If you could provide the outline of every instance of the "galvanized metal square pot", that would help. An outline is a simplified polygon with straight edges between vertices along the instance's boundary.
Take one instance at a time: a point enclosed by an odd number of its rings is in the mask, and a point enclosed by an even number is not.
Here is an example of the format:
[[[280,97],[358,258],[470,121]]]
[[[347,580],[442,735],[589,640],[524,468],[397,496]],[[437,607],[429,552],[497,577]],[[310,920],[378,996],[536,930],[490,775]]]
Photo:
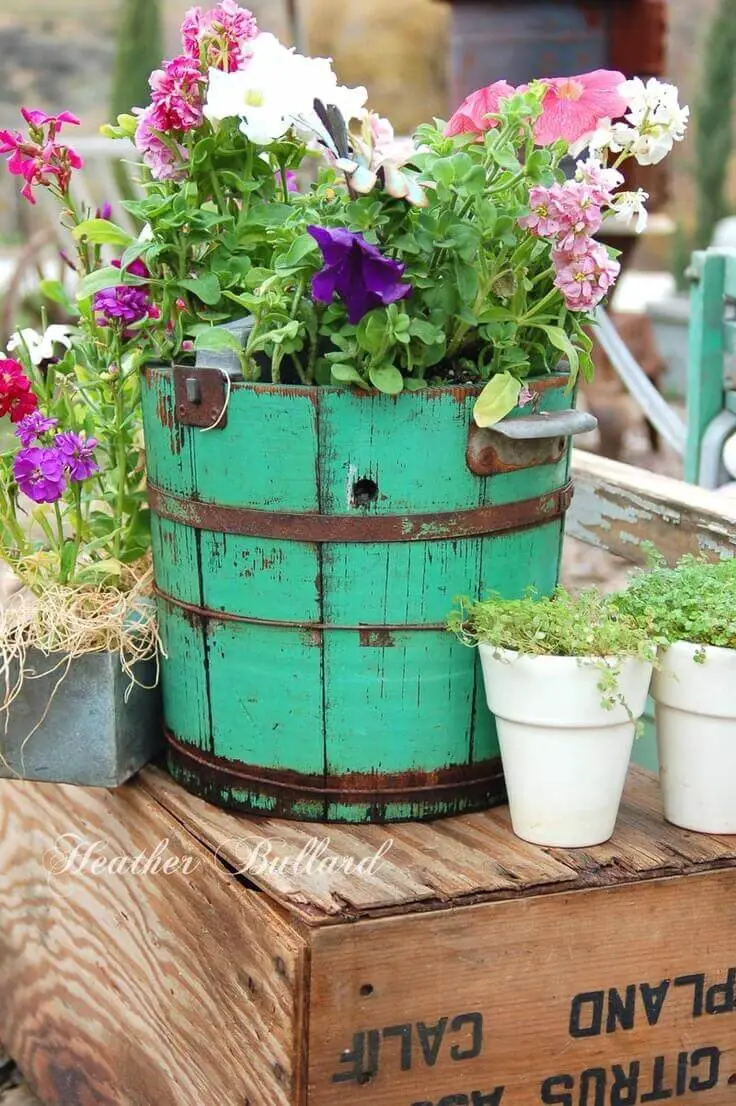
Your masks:
[[[131,677],[123,670],[118,653],[91,653],[72,660],[64,678],[58,683],[67,666],[62,654],[46,655],[36,650],[29,650],[25,666],[26,674],[21,691],[11,705],[7,716],[0,716],[0,778],[15,778],[109,788],[118,787],[160,752],[162,743],[160,689],[148,687],[156,680],[155,660],[139,662],[133,668],[138,684],[133,685],[126,700]]]

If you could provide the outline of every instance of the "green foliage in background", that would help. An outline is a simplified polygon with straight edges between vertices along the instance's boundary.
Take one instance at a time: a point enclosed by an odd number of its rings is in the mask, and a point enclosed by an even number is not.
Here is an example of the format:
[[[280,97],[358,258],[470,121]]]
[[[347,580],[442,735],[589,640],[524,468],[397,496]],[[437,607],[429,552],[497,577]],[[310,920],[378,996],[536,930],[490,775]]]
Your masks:
[[[120,8],[117,49],[110,108],[112,117],[130,110],[131,105],[146,107],[150,98],[148,81],[152,71],[158,67],[163,54],[162,27],[160,0],[119,0]]]
[[[733,150],[733,107],[736,93],[736,3],[732,0],[721,0],[707,38],[704,57],[704,69],[695,109],[696,125],[696,161],[697,205],[696,248],[705,248],[710,244],[715,224],[728,213],[726,186],[730,161]]]

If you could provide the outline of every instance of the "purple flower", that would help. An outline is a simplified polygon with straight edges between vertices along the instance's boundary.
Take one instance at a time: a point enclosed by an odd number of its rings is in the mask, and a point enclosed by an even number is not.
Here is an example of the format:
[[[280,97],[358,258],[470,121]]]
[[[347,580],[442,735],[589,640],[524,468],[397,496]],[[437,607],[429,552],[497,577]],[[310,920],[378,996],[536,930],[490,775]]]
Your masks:
[[[325,228],[311,225],[308,230],[321,249],[325,263],[321,271],[314,276],[312,284],[313,298],[329,304],[336,292],[347,306],[349,323],[356,324],[372,309],[389,304],[406,297],[412,292],[411,284],[400,282],[405,266],[382,255],[376,247],[368,243],[361,235],[342,228]]]
[[[58,425],[57,419],[44,416],[40,411],[34,410],[19,422],[14,434],[20,439],[22,446],[27,447],[31,446],[34,441],[47,431]]]
[[[104,316],[103,325],[108,325],[111,320],[119,320],[128,325],[135,323],[151,315],[153,309],[147,293],[139,287],[119,285],[97,292],[94,298],[94,310]]]
[[[36,503],[55,502],[63,495],[67,485],[64,459],[60,451],[53,446],[33,446],[19,450],[13,461],[13,474],[20,490]]]
[[[74,432],[68,431],[57,434],[55,444],[61,455],[64,466],[68,469],[70,479],[76,482],[85,480],[99,470],[99,466],[93,456],[94,450],[98,444],[95,438],[83,438]]]
[[[106,200],[96,211],[95,216],[96,218],[108,221],[112,218],[112,205]]]

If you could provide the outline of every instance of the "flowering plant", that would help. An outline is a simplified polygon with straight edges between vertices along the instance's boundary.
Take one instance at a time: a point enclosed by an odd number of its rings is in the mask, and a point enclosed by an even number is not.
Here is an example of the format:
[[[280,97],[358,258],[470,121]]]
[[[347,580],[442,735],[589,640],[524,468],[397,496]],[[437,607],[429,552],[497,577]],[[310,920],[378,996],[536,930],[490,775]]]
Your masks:
[[[58,136],[75,117],[23,110],[29,133],[0,131],[0,148],[29,201],[41,185],[54,192],[79,244],[76,325],[62,360],[35,359],[26,341],[0,372],[0,410],[17,423],[17,447],[3,459],[2,552],[17,567],[48,563],[64,582],[117,572],[145,549],[146,520],[138,409],[138,369],[145,358],[182,359],[196,349],[234,349],[246,381],[370,387],[389,394],[445,383],[485,383],[475,409],[476,422],[487,426],[530,397],[523,382],[566,356],[572,375],[592,372],[587,324],[619,274],[615,253],[594,239],[611,213],[628,214],[644,225],[646,194],[620,192],[622,161],[657,162],[683,137],[688,116],[672,86],[601,70],[575,77],[542,79],[516,89],[502,81],[469,95],[448,122],[422,125],[414,139],[396,139],[390,124],[366,109],[367,91],[340,86],[328,59],[302,57],[259,29],[251,13],[230,0],[208,11],[192,8],[183,22],[181,52],[150,77],[151,104],[120,118],[107,134],[133,138],[144,163],[144,198],[126,203],[145,228],[135,240],[104,213],[78,212],[72,199],[71,177],[82,161]],[[310,156],[323,160],[316,182],[300,190],[293,176]],[[252,317],[245,346],[221,325],[238,314]],[[26,511],[45,536],[40,543],[20,534],[17,511]],[[562,169],[569,154],[579,159],[571,178]],[[103,265],[103,248],[122,255]]]
[[[414,139],[396,139],[390,124],[365,108],[366,90],[340,87],[328,60],[302,57],[257,28],[252,15],[229,0],[206,13],[193,8],[182,26],[182,52],[151,76],[151,104],[119,119],[106,133],[133,138],[148,169],[145,198],[127,205],[148,229],[125,253],[122,260],[143,259],[151,274],[151,296],[171,325],[173,356],[191,339],[199,349],[238,344],[217,326],[238,313],[253,317],[246,345],[238,351],[245,380],[354,386],[394,393],[440,383],[489,382],[475,417],[487,425],[517,404],[525,378],[551,369],[564,354],[573,375],[592,372],[586,326],[596,305],[608,294],[620,270],[614,252],[595,240],[609,214],[626,214],[644,227],[646,194],[621,192],[620,164],[629,156],[644,164],[659,161],[684,134],[688,111],[678,106],[676,88],[656,82],[626,81],[622,73],[601,70],[575,77],[543,79],[515,89],[502,80],[469,96],[448,122],[421,126]],[[293,174],[311,154],[326,161],[310,188],[295,191]],[[562,162],[571,154],[578,159],[573,177],[566,179]]]
[[[156,350],[161,319],[147,292],[148,272],[140,260],[123,266],[118,258],[102,268],[102,247],[89,228],[95,224],[110,226],[104,210],[90,220],[91,212],[78,210],[74,200],[73,173],[83,165],[79,154],[60,140],[61,127],[80,123],[67,111],[56,116],[22,109],[28,132],[0,131],[0,151],[9,154],[8,168],[23,179],[22,195],[33,204],[37,187],[47,187],[61,206],[61,219],[77,239],[77,302],[72,304],[60,282],[44,281],[43,292],[64,306],[73,321],[69,326],[49,326],[42,335],[27,328],[10,337],[7,354],[0,353],[0,418],[9,421],[13,433],[3,433],[0,457],[0,556],[37,596],[55,585],[79,587],[130,586],[141,574],[131,567],[148,552],[149,543],[139,399],[139,368],[144,351]],[[130,235],[119,231],[104,236],[106,241],[119,247],[130,241]]]

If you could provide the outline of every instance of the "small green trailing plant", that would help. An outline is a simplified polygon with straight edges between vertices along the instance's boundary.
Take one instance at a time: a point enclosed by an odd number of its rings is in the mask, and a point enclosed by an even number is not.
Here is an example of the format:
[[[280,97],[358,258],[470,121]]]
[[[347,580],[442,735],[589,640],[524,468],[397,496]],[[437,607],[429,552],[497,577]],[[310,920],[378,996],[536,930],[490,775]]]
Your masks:
[[[650,549],[650,570],[634,576],[625,590],[611,597],[612,605],[619,614],[647,631],[659,645],[666,646],[678,641],[685,641],[701,646],[736,648],[736,559],[709,562],[693,556],[683,557],[675,567],[670,567],[660,555]],[[694,658],[702,663],[705,658],[704,650],[699,650]]]
[[[601,670],[599,685],[603,707],[610,709],[619,704],[628,709],[618,689],[621,659],[631,657],[652,663],[656,659],[657,647],[651,636],[648,624],[619,609],[608,597],[591,588],[575,596],[559,586],[550,597],[530,592],[520,599],[503,599],[496,595],[474,602],[462,597],[448,619],[448,628],[456,634],[464,644],[471,646],[481,643],[527,655],[590,658]]]

